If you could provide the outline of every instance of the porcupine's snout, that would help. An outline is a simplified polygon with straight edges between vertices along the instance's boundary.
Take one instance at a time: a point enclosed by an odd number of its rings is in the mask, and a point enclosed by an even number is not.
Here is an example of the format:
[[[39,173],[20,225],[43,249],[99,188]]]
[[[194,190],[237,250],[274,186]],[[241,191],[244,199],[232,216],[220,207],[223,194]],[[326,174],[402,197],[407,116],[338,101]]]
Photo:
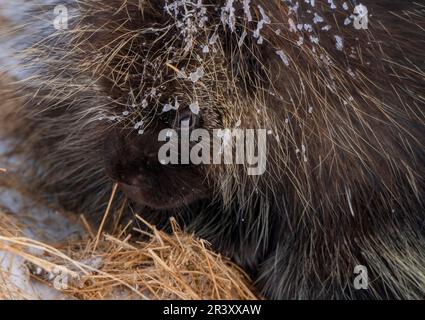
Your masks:
[[[161,147],[163,147],[165,142],[159,140],[160,132],[176,129],[176,124],[186,116],[183,110],[173,115],[172,121],[158,121],[156,126],[147,130],[142,134],[120,130],[113,130],[105,140],[103,150],[104,165],[107,173],[113,180],[117,181],[128,197],[134,201],[155,209],[168,209],[182,206],[205,196],[207,188],[205,179],[201,167],[191,164],[165,164],[160,161],[159,156]]]

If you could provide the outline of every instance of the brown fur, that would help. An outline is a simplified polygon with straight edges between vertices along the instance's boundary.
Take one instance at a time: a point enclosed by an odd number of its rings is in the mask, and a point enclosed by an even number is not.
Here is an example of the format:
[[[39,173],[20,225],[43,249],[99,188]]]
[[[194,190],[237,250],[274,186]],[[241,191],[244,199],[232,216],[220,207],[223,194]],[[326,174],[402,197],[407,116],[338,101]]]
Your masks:
[[[193,35],[194,46],[187,52],[174,20],[163,11],[164,1],[81,0],[79,18],[72,20],[69,31],[35,30],[41,37],[23,36],[31,43],[21,53],[31,76],[19,84],[21,90],[15,94],[23,106],[17,110],[2,110],[8,123],[4,127],[24,155],[36,163],[22,174],[38,189],[51,196],[68,209],[80,212],[97,213],[106,201],[111,185],[108,176],[126,183],[132,181],[130,197],[161,211],[150,218],[159,224],[174,214],[186,227],[212,242],[218,250],[232,257],[252,274],[261,293],[272,298],[423,298],[425,283],[424,195],[425,187],[424,44],[424,7],[412,1],[362,1],[372,14],[369,31],[342,26],[346,14],[338,2],[338,10],[329,10],[328,1],[316,1],[315,9],[332,28],[328,33],[313,25],[320,42],[317,46],[308,40],[309,33],[304,31],[305,45],[297,45],[299,34],[289,31],[288,18],[298,23],[312,23],[310,14],[289,15],[288,6],[279,0],[252,1],[254,22],[245,21],[240,3],[237,11],[236,30],[232,32],[220,22],[219,13],[210,9],[208,23]],[[159,113],[161,106],[176,97],[186,106],[195,95],[202,104],[202,127],[209,129],[233,127],[239,119],[244,128],[266,128],[273,131],[268,140],[267,171],[263,176],[248,176],[243,166],[190,166],[186,168],[164,169],[150,165],[149,154],[157,152],[156,134],[171,121]],[[369,290],[355,290],[352,285],[354,267],[359,264],[368,266],[371,284]],[[192,84],[177,78],[175,70],[168,65],[192,71],[201,64],[206,72],[200,83]],[[257,3],[263,7],[272,21],[261,30],[265,44],[259,45],[251,35],[261,17]],[[216,30],[220,36],[213,54],[203,55],[201,46]],[[149,101],[149,108],[142,108],[142,95],[152,88],[161,88],[163,96]],[[138,136],[131,127],[142,118],[149,124],[144,135]],[[99,121],[99,116],[121,115],[127,108],[132,112],[121,121]],[[344,50],[337,50],[334,35],[344,38]],[[241,48],[237,44],[244,29],[250,34]],[[289,59],[287,66],[276,53],[281,49]],[[224,5],[224,1],[203,1],[209,4]],[[162,28],[157,34],[148,32],[151,27]],[[49,10],[36,13],[47,19]],[[309,5],[300,1],[307,11]]]

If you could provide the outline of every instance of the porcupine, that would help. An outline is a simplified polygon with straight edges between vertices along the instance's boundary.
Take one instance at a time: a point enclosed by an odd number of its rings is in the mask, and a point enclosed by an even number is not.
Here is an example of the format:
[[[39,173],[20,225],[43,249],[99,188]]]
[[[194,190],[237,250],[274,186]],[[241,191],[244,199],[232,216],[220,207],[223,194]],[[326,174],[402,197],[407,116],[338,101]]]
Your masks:
[[[424,5],[416,1],[357,1],[207,0],[77,0],[49,1],[48,5],[36,6],[34,0],[13,34],[7,33],[18,52],[10,76],[20,80],[8,85],[7,96],[16,102],[17,108],[2,107],[3,132],[15,142],[14,152],[25,158],[21,174],[26,182],[68,210],[97,216],[109,198],[112,180],[120,183],[120,196],[129,196],[129,205],[140,204],[149,221],[160,226],[172,215],[189,231],[211,242],[214,248],[240,264],[252,277],[259,294],[272,299],[424,298],[425,294],[424,181],[425,160]],[[184,119],[192,128],[267,128],[267,168],[263,175],[248,175],[246,165],[193,165],[169,166],[158,163],[158,132],[165,128],[178,129]],[[354,267],[362,264],[368,269],[369,285],[367,290],[358,290],[353,286]],[[55,5],[65,5],[69,18],[66,28],[54,28]],[[359,24],[359,9],[368,11],[368,25]],[[193,104],[199,106],[199,112],[193,112]]]

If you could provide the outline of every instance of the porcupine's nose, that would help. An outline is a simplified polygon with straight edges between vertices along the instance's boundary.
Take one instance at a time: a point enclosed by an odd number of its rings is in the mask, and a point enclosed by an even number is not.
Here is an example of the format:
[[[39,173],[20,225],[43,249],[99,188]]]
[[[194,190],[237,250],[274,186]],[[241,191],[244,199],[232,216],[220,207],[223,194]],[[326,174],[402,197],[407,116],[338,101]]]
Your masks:
[[[158,160],[158,151],[160,146],[157,137],[147,132],[142,135],[139,135],[126,132],[112,131],[105,140],[103,149],[104,155],[104,164],[107,174],[113,179],[120,183],[128,185],[137,185],[140,177],[146,174],[151,174],[160,168],[161,164]]]

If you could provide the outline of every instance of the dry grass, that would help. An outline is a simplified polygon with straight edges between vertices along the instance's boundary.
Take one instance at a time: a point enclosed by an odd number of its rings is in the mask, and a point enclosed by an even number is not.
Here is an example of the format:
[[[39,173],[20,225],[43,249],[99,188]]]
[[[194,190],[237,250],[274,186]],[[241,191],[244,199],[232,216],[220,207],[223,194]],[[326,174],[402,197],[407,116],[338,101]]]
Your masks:
[[[112,234],[105,234],[100,227],[96,235],[83,216],[82,224],[87,230],[87,234],[80,239],[57,244],[43,243],[23,236],[23,228],[13,215],[0,213],[0,299],[39,299],[16,285],[21,279],[12,278],[2,263],[2,252],[13,256],[22,262],[21,268],[25,269],[21,276],[31,277],[32,282],[42,283],[52,290],[59,290],[63,297],[74,299],[129,299],[256,299],[255,295],[250,291],[248,278],[239,268],[223,257],[211,251],[207,243],[182,232],[173,220],[173,234],[164,233],[137,216],[137,221],[146,226],[148,231],[137,230],[143,237],[134,236],[134,230],[130,233],[130,225],[116,227]]]

